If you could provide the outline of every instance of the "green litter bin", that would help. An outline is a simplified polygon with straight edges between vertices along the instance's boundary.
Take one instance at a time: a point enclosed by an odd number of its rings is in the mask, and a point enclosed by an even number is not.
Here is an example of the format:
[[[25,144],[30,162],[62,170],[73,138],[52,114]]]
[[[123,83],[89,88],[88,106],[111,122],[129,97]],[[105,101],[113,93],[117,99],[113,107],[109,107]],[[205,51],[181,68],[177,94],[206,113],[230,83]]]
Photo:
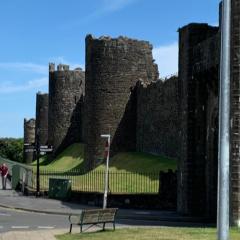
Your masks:
[[[70,199],[71,195],[71,181],[68,179],[62,179],[50,178],[49,181],[49,192],[48,194],[49,198],[64,200],[66,200]]]

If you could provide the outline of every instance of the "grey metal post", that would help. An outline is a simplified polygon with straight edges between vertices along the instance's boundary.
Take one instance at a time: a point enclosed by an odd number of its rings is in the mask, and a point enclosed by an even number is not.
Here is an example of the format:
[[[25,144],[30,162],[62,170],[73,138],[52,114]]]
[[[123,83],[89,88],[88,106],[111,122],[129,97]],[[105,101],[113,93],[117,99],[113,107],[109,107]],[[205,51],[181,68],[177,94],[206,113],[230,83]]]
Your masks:
[[[104,191],[103,204],[103,208],[104,210],[107,206],[107,202],[108,186],[108,177],[109,167],[109,163],[110,147],[110,134],[104,134],[106,135],[101,135],[101,137],[106,138],[107,138],[108,144],[108,149],[106,162],[105,177],[105,184]]]
[[[218,236],[218,240],[229,240],[229,168],[230,146],[229,142],[230,116],[230,49],[231,21],[231,0],[223,0],[222,16],[221,37],[221,52],[220,75],[220,89],[219,112],[219,151],[218,156],[219,160],[218,169],[218,211],[217,218]]]

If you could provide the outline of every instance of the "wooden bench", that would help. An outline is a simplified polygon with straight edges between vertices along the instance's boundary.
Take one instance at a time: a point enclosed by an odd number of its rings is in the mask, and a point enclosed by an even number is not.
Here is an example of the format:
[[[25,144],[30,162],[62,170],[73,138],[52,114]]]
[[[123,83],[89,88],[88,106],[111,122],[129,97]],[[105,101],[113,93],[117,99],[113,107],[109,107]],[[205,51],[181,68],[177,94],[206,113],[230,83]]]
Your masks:
[[[72,225],[80,225],[80,232],[82,232],[82,229],[83,225],[89,225],[91,226],[86,229],[88,229],[94,225],[99,226],[99,224],[103,224],[101,228],[104,230],[105,230],[105,224],[107,223],[111,223],[113,224],[113,228],[115,231],[115,217],[118,209],[116,208],[107,208],[105,209],[88,209],[82,210],[80,214],[73,214],[69,215],[70,228],[70,232],[69,230],[70,234],[72,230]]]

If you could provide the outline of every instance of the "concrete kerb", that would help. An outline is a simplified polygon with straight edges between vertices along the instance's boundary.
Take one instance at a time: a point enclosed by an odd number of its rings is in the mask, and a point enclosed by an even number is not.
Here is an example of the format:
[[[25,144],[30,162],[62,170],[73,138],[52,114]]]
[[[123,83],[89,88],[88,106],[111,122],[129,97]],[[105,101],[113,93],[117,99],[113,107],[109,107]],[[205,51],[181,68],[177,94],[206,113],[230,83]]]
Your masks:
[[[148,215],[139,215],[139,216],[135,214],[127,214],[123,212],[121,214],[121,210],[120,210],[117,215],[117,219],[120,220],[137,220],[150,221],[154,221],[182,223],[206,223],[206,219],[204,218],[181,217],[167,217]],[[0,207],[9,209],[13,210],[17,210],[29,212],[39,213],[46,214],[59,215],[68,216],[71,214],[78,214],[78,211],[74,212],[66,212],[52,211],[33,209],[20,207],[16,207],[7,205],[4,205],[0,203]]]
[[[3,205],[4,204],[0,204],[0,207],[9,209],[13,210],[17,210],[29,212],[41,213],[46,214],[62,215],[66,215],[67,216],[71,214],[69,211],[69,213],[65,212],[49,211],[43,210],[31,209],[18,207]]]

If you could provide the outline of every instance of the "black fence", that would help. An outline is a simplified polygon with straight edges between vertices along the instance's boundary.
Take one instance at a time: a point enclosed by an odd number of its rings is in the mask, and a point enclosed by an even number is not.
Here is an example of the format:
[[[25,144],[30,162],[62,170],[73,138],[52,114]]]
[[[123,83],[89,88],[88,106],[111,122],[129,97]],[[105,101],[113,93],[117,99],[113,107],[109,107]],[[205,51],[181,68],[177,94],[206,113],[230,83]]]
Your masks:
[[[108,180],[108,189],[110,193],[117,194],[125,194],[148,193],[158,193],[160,188],[160,180],[159,172],[135,172],[113,171],[109,171]],[[40,170],[40,187],[41,191],[48,191],[50,178],[67,179],[71,181],[72,190],[80,192],[94,192],[101,193],[104,191],[105,177],[105,171],[98,170],[94,170],[89,172],[77,171],[79,170],[64,171]],[[31,188],[36,189],[36,172],[32,172],[32,184]]]

